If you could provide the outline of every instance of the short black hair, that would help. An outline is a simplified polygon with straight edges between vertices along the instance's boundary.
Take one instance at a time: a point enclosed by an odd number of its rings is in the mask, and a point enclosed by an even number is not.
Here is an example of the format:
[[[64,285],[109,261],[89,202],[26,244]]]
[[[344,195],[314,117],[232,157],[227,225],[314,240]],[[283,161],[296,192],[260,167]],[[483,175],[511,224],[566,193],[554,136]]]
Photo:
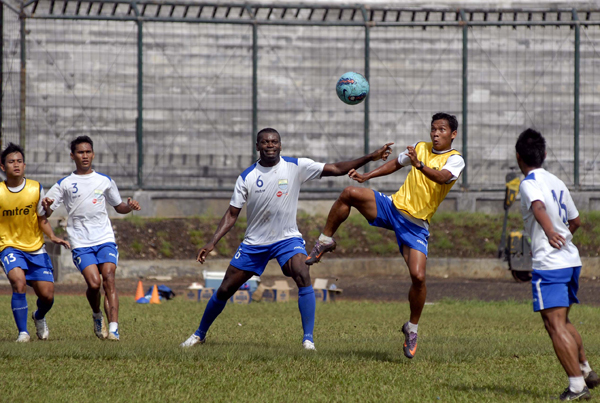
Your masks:
[[[433,114],[431,123],[432,123],[437,120],[441,120],[443,119],[447,121],[450,127],[452,133],[458,129],[458,122],[456,116],[447,113],[441,112],[440,112]]]
[[[529,167],[541,167],[545,159],[546,153],[546,142],[541,133],[533,129],[529,128],[520,134],[515,146],[516,151],[519,155],[522,161]]]
[[[259,143],[262,135],[272,133],[278,134],[277,135],[280,143],[281,141],[281,137],[279,133],[275,129],[271,128],[264,128],[257,133],[257,138],[256,142]]]
[[[20,146],[11,142],[10,142],[6,148],[3,151],[0,158],[2,166],[3,165],[5,165],[6,157],[10,154],[14,153],[15,152],[20,152],[23,158],[23,162],[25,162],[25,154],[23,148]]]
[[[85,143],[89,143],[91,146],[93,151],[93,143],[92,139],[88,136],[83,135],[85,136],[80,136],[71,141],[70,146],[71,152],[74,153],[78,144]]]

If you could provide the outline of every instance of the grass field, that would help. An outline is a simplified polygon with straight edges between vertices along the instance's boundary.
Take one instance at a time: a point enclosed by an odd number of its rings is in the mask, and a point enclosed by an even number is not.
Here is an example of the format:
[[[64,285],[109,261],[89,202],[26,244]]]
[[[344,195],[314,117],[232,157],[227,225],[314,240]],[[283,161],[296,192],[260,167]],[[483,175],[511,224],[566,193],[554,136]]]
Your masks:
[[[93,334],[90,310],[83,296],[58,296],[48,318],[50,341],[38,342],[31,319],[29,329],[35,341],[28,344],[13,343],[17,335],[10,309],[10,296],[0,296],[0,401],[113,401],[218,401],[390,401],[545,401],[560,394],[567,384],[567,379],[555,356],[538,314],[533,313],[529,303],[509,302],[495,303],[446,301],[425,307],[419,330],[419,351],[413,360],[406,359],[401,353],[402,335],[400,329],[409,312],[408,303],[341,302],[334,304],[318,304],[315,337],[317,352],[305,351],[301,348],[301,326],[296,303],[228,305],[209,333],[206,344],[183,351],[177,346],[197,328],[205,305],[179,298],[154,306],[134,304],[133,298],[121,297],[120,342],[99,341]],[[600,362],[600,309],[583,306],[574,308],[571,318],[583,336],[591,364]],[[30,297],[28,306],[35,307],[35,299]]]

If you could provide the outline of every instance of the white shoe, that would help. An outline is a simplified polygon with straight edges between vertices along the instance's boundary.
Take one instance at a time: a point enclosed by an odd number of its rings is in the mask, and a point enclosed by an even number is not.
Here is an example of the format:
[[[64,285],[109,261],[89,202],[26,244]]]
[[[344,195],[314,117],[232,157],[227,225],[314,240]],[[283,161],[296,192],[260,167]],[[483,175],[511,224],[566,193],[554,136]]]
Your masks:
[[[114,332],[109,332],[108,335],[108,340],[117,341],[121,340],[120,339],[120,336],[118,330],[118,329]]]
[[[315,343],[309,340],[305,340],[302,345],[305,350],[314,350],[316,351]]]
[[[193,346],[197,344],[203,344],[205,341],[205,339],[200,339],[200,337],[194,334],[192,334],[187,340],[180,344],[180,347],[184,348],[188,348]]]
[[[32,315],[32,318],[34,322],[36,329],[36,334],[39,340],[47,340],[49,336],[49,330],[45,318],[38,320],[35,317],[35,311]]]
[[[23,343],[30,342],[30,335],[26,332],[20,332],[16,342]]]
[[[96,336],[100,339],[105,339],[109,336],[103,316],[101,318],[97,319],[93,318],[94,328],[94,332]]]

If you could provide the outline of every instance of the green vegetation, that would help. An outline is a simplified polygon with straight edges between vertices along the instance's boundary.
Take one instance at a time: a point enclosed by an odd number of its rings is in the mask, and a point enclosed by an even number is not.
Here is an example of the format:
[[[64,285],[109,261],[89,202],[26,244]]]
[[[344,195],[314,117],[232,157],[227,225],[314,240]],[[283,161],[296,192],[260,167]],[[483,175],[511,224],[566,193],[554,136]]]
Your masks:
[[[129,216],[124,220],[114,220],[113,224],[117,229],[117,240],[120,250],[125,251],[129,259],[169,258],[188,259],[195,258],[198,249],[209,241],[218,225],[221,217],[193,217],[185,219],[150,219],[137,216]],[[495,258],[500,240],[502,228],[503,214],[467,213],[461,212],[438,212],[433,218],[430,226],[429,255],[435,257]],[[335,235],[338,245],[336,252],[329,258],[376,257],[398,257],[398,250],[395,234],[391,231],[371,226],[361,215],[354,213],[340,227]],[[582,256],[600,256],[600,212],[581,212],[582,226],[573,238]],[[230,257],[243,239],[247,224],[245,217],[240,217],[230,233],[221,239],[217,246],[216,251],[220,257]],[[299,229],[310,249],[321,232],[326,221],[325,216],[310,216],[304,213],[298,215]],[[509,215],[507,233],[523,230],[522,218],[516,210]],[[170,247],[165,246],[164,241],[169,243]]]
[[[184,351],[178,347],[196,328],[206,304],[178,298],[158,305],[138,305],[129,297],[121,298],[120,324],[121,342],[98,341],[93,333],[86,297],[57,295],[54,307],[48,316],[50,341],[14,344],[17,334],[11,314],[0,315],[0,370],[2,374],[2,400],[11,402],[34,401],[188,402],[201,400],[214,401],[280,402],[285,401],[340,401],[431,402],[512,401],[545,402],[557,397],[567,385],[567,378],[557,360],[539,315],[532,313],[530,303],[505,302],[497,303],[445,301],[426,306],[419,327],[419,349],[413,361],[403,357],[401,326],[410,311],[407,303],[338,302],[334,304],[318,304],[315,337],[317,352],[301,349],[301,325],[296,303],[228,305],[211,329],[206,343]],[[600,310],[578,305],[570,315],[586,342],[588,356],[592,359],[600,354]],[[6,311],[10,304],[10,295],[1,295],[0,304]],[[29,296],[30,309],[35,306],[35,299]],[[35,333],[31,321],[28,330]]]

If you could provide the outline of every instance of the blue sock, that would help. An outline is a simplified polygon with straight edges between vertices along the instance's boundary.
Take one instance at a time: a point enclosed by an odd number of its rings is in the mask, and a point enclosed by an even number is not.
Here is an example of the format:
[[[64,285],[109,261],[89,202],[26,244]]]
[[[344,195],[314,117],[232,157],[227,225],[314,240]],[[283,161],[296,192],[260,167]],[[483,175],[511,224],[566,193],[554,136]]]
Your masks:
[[[314,343],[313,335],[315,320],[315,316],[316,304],[315,295],[312,285],[307,287],[299,287],[298,298],[298,306],[300,311],[303,330],[304,332],[303,341],[308,340]]]
[[[37,304],[37,310],[35,313],[35,319],[39,320],[44,318],[48,311],[52,308],[54,302],[54,298],[50,303],[48,303],[43,300],[39,298],[38,297]]]
[[[14,318],[19,332],[27,332],[27,325],[28,307],[25,293],[17,293],[13,292],[11,302],[11,306],[13,313]]]
[[[199,337],[203,340],[206,336],[207,332],[214,321],[223,310],[227,302],[216,299],[216,291],[212,296],[207,305],[200,323],[199,327],[194,334]]]

